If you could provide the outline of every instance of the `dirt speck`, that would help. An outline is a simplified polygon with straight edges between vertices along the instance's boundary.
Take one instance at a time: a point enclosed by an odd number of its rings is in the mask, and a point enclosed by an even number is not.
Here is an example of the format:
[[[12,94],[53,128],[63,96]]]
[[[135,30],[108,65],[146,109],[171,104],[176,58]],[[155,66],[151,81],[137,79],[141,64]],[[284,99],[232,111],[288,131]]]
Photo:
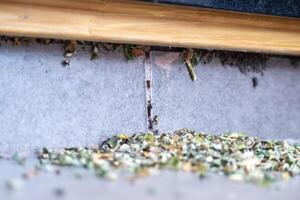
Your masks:
[[[258,79],[255,77],[253,77],[252,80],[252,84],[253,88],[256,88],[258,84]]]

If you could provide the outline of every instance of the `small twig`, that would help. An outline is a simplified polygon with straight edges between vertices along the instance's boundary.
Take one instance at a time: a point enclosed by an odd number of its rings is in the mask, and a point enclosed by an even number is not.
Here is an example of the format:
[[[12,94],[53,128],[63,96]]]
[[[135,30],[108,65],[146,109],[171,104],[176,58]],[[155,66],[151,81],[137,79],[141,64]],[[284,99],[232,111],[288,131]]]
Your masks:
[[[197,76],[192,65],[191,61],[189,60],[188,59],[185,63],[187,67],[189,74],[193,82],[194,81],[197,79]]]
[[[194,81],[197,79],[197,76],[194,70],[193,65],[191,61],[193,57],[193,53],[192,49],[187,49],[187,50],[184,54],[184,61],[186,65],[190,76],[193,82]]]

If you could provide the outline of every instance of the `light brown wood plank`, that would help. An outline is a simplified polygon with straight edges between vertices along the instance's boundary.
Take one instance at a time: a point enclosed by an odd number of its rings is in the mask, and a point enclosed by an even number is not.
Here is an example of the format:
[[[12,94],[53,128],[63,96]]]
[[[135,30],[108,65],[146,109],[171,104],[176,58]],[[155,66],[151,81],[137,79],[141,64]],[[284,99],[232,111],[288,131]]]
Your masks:
[[[300,20],[292,18],[269,16],[195,8],[189,7],[170,5],[148,3],[136,1],[81,0],[1,0],[0,5],[0,34],[6,35],[84,40],[155,45],[182,47],[205,48],[245,51],[300,55]]]

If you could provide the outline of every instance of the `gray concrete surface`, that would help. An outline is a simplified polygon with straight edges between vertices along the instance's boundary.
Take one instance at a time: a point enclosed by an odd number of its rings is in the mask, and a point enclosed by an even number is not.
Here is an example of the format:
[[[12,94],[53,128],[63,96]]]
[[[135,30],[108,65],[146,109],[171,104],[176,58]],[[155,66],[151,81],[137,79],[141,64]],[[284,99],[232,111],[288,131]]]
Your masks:
[[[173,64],[169,70],[166,70],[153,64],[153,85],[154,113],[159,116],[160,120],[159,127],[160,131],[168,131],[184,127],[192,129],[199,130],[209,133],[221,133],[225,131],[242,132],[268,139],[284,139],[289,138],[296,139],[300,138],[300,67],[291,66],[289,60],[278,58],[272,58],[267,64],[267,68],[263,75],[251,73],[245,75],[239,72],[237,68],[223,67],[217,59],[207,65],[199,65],[194,68],[199,78],[193,83],[188,74],[186,67],[179,62]],[[156,57],[161,55],[163,52],[151,52],[152,63],[155,63]],[[257,87],[253,89],[252,80],[253,77],[257,77],[258,83]]]
[[[85,51],[81,49],[72,60],[69,66],[63,67],[61,63],[63,59],[63,46],[58,44],[48,45],[42,45],[32,44],[28,46],[22,45],[17,47],[3,44],[0,49],[0,153],[5,154],[23,150],[31,150],[45,146],[59,147],[70,146],[84,146],[99,142],[109,135],[124,132],[132,133],[146,130],[145,109],[144,75],[143,58],[128,62],[124,58],[122,48],[111,53],[104,52],[100,59],[90,61],[90,50],[87,46]]]
[[[111,135],[121,132],[132,133],[146,130],[146,118],[144,78],[145,74],[144,57],[127,63],[120,49],[111,53],[103,52],[100,59],[89,61],[89,47],[80,50],[69,66],[64,67],[61,65],[63,50],[61,45],[33,45],[16,47],[4,44],[0,48],[0,155],[8,155],[18,151],[31,151],[42,146],[57,147],[90,145]],[[276,58],[270,61],[264,75],[252,74],[244,75],[234,68],[223,68],[217,60],[206,66],[199,65],[195,68],[199,78],[195,83],[190,80],[186,68],[178,61],[171,65],[169,71],[156,66],[156,58],[164,52],[151,52],[153,78],[153,103],[154,113],[160,117],[158,128],[164,131],[169,131],[185,127],[216,133],[227,131],[246,131],[253,135],[269,138],[299,139],[300,117],[300,69],[290,65],[289,60]],[[91,172],[67,168],[63,169],[60,176],[46,170],[29,180],[23,180],[21,175],[33,169],[38,161],[31,157],[24,167],[0,158],[0,200],[55,199],[73,200],[86,199],[223,199],[256,199],[260,200],[299,199],[300,193],[300,180],[298,176],[287,182],[281,182],[265,188],[250,184],[232,182],[221,176],[210,176],[206,179],[201,180],[193,174],[167,171],[131,183],[124,174],[115,182],[99,179]],[[17,179],[23,182],[18,190],[9,190],[6,186],[7,181]],[[254,76],[258,78],[258,86],[253,89],[251,79]],[[79,173],[83,176],[80,180],[73,176]]]
[[[104,51],[99,59],[90,61],[90,47],[80,48],[76,56],[72,58],[70,66],[63,67],[61,63],[63,59],[63,48],[61,44],[43,45],[34,44],[17,46],[2,44],[0,52],[0,154],[8,155],[18,151],[32,151],[43,146],[56,147],[85,146],[95,144],[111,135],[124,132],[129,134],[146,130],[145,69],[143,57],[133,61],[126,61],[121,49],[109,53]],[[268,62],[268,67],[263,76],[259,74],[242,74],[236,68],[224,67],[216,60],[205,66],[200,65],[195,68],[199,78],[195,83],[190,80],[185,66],[179,61],[172,64],[169,71],[156,66],[156,58],[164,52],[151,52],[153,79],[153,112],[159,116],[159,122],[158,129],[162,131],[173,131],[184,127],[210,133],[219,133],[229,131],[243,131],[256,136],[273,139],[300,138],[300,68],[292,66],[288,59],[274,58]],[[251,79],[255,76],[258,80],[258,86],[253,89]]]
[[[52,200],[60,199],[64,200],[99,199],[113,200],[122,199],[141,199],[146,200],[150,199],[163,200],[173,199],[184,200],[204,199],[219,200],[254,200],[282,200],[286,199],[293,200],[298,200],[300,195],[300,177],[296,177],[288,181],[275,183],[266,188],[248,183],[233,182],[222,176],[215,175],[211,175],[204,179],[199,179],[195,174],[170,171],[163,171],[158,174],[136,180],[135,182],[128,181],[129,175],[123,175],[115,181],[110,181],[97,178],[92,172],[84,171],[76,169],[66,168],[62,170],[60,176],[54,173],[55,168],[51,171],[43,171],[36,176],[28,180],[23,180],[21,176],[32,169],[36,161],[30,160],[25,167],[8,161],[0,161],[0,199],[7,200],[41,200]],[[7,181],[12,180],[21,180],[22,184],[16,190],[11,190],[6,187]],[[82,174],[82,179],[75,178],[75,174]],[[57,190],[62,191],[60,196],[57,196]]]

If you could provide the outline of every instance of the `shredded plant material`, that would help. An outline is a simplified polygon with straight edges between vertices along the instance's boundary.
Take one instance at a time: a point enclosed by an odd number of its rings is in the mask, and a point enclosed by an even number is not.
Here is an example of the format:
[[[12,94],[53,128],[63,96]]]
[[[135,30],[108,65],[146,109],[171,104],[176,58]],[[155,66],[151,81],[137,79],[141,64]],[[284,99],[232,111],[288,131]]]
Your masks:
[[[93,60],[99,57],[99,47],[96,45],[95,44],[92,48],[91,57],[90,59]]]
[[[64,57],[69,58],[73,57],[76,53],[77,41],[70,41],[70,42],[66,44],[65,48]]]
[[[133,172],[136,177],[148,175],[152,172],[161,169],[165,169],[182,170],[188,172],[193,172],[201,177],[214,173],[228,176],[231,180],[253,182],[265,185],[277,180],[285,180],[300,173],[300,144],[290,144],[284,141],[267,141],[241,133],[226,133],[219,135],[209,135],[199,132],[182,129],[173,133],[167,134],[140,133],[132,136],[121,134],[111,137],[96,148],[74,148],[53,150],[45,148],[38,156],[42,165],[52,165],[81,167],[92,170],[100,177],[116,178],[117,172],[121,170]]]
[[[124,45],[124,54],[127,60],[132,60],[138,57],[143,56],[150,50],[150,48],[145,46],[135,45]]]

